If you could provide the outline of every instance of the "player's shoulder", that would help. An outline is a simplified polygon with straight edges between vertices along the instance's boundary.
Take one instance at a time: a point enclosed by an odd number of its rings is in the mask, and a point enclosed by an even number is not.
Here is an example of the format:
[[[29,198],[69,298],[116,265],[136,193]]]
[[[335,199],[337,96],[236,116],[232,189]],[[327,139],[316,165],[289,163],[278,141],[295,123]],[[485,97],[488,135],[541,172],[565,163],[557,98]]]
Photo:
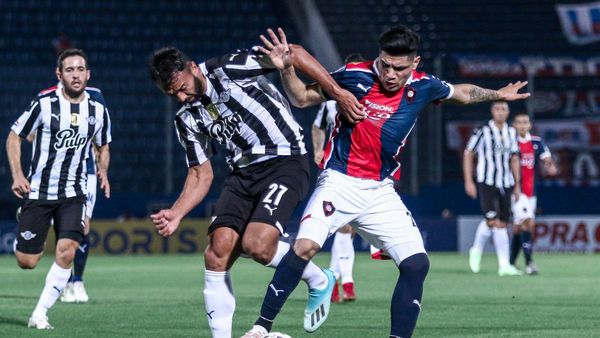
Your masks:
[[[37,96],[40,97],[45,96],[49,94],[55,93],[58,88],[58,86],[56,85],[49,87],[40,91]]]
[[[536,135],[531,135],[531,140],[535,142],[541,142],[543,141],[541,137]]]
[[[342,69],[348,72],[361,72],[369,74],[375,74],[374,67],[374,61],[370,60],[369,61],[353,62],[346,64]]]

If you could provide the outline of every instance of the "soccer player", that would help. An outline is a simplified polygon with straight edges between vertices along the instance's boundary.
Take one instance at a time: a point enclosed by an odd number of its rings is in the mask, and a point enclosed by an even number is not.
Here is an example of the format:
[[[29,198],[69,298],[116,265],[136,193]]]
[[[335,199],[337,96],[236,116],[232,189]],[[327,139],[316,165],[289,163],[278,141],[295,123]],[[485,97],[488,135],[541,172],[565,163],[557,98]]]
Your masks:
[[[474,273],[479,273],[482,254],[486,242],[493,235],[498,262],[498,275],[503,276],[522,275],[520,271],[510,264],[509,257],[509,239],[507,229],[511,208],[511,195],[518,201],[520,193],[520,186],[514,183],[519,181],[520,170],[519,163],[519,151],[515,129],[506,122],[509,115],[509,107],[507,102],[501,101],[496,101],[491,104],[491,111],[492,119],[482,126],[476,129],[468,142],[463,155],[463,170],[466,194],[474,200],[479,195],[481,209],[484,217],[478,226],[473,244],[469,252],[469,266]],[[473,179],[473,166],[475,154],[477,157],[477,187]]]
[[[352,274],[355,256],[353,240],[355,234],[351,226],[347,224],[339,228],[335,234],[331,250],[330,270],[332,270],[336,278],[336,282],[331,297],[331,301],[337,303],[343,301],[354,301],[356,298],[354,287],[354,282]],[[328,139],[334,127],[337,114],[337,106],[335,101],[322,102],[312,126],[312,138],[314,154],[314,160],[317,165],[320,165],[323,158],[325,139]],[[345,57],[344,63],[357,63],[365,60],[363,56],[357,53],[353,53]],[[338,281],[341,281],[343,293],[340,298]]]
[[[536,275],[539,271],[532,258],[533,250],[532,232],[535,226],[535,213],[537,206],[537,198],[535,192],[535,172],[538,165],[538,158],[542,161],[545,171],[551,176],[555,176],[558,172],[556,165],[552,157],[549,149],[545,144],[540,137],[531,135],[530,133],[532,126],[529,115],[525,113],[517,113],[513,119],[513,125],[517,132],[520,155],[521,183],[521,194],[518,200],[514,201],[512,205],[514,226],[513,229],[513,236],[511,244],[510,264],[515,265],[521,247],[524,253],[526,266],[525,271],[528,275]]]
[[[171,208],[158,211],[151,218],[161,236],[170,236],[177,229],[182,218],[203,200],[211,185],[213,176],[210,158],[213,153],[211,140],[217,140],[228,151],[228,162],[234,169],[227,178],[215,208],[215,217],[208,229],[208,245],[204,253],[205,267],[204,299],[207,317],[213,337],[230,337],[235,304],[230,279],[229,270],[240,254],[244,253],[263,265],[276,267],[283,256],[289,249],[289,244],[279,241],[296,206],[305,197],[308,188],[309,166],[301,129],[291,113],[287,102],[275,87],[263,75],[277,70],[271,58],[257,49],[241,50],[200,63],[194,62],[178,49],[168,46],[154,52],[150,60],[150,73],[155,84],[166,94],[177,99],[182,105],[175,117],[175,125],[178,136],[186,151],[188,174],[181,194]],[[358,119],[362,113],[360,104],[350,93],[340,88],[331,78],[325,70],[308,52],[291,59],[295,66],[317,79],[326,92],[340,104],[341,110]],[[309,304],[326,292],[328,296],[335,280],[330,270],[324,271],[310,263],[302,274],[309,285]]]
[[[85,197],[87,192],[85,159],[92,142],[99,147],[100,158],[98,175],[100,186],[109,198],[110,188],[107,173],[111,138],[109,113],[105,106],[92,98],[85,90],[90,74],[85,53],[78,49],[66,49],[58,58],[56,73],[62,87],[35,98],[28,109],[14,123],[8,136],[6,146],[13,180],[12,191],[16,196],[25,200],[21,210],[16,241],[15,255],[19,266],[24,269],[34,269],[41,258],[50,223],[53,218],[57,242],[55,260],[46,277],[45,284],[37,304],[28,322],[28,326],[39,329],[52,329],[47,317],[47,311],[53,306],[69,279],[75,252],[84,235]],[[36,132],[29,175],[24,177],[20,160],[22,139],[27,137],[32,131]]]
[[[430,265],[419,231],[411,215],[394,189],[392,177],[399,167],[395,156],[402,147],[420,112],[429,103],[447,99],[466,104],[495,100],[513,100],[526,98],[530,95],[517,93],[526,83],[518,82],[497,90],[484,89],[470,84],[450,85],[416,69],[420,61],[417,51],[420,37],[406,26],[396,26],[384,32],[379,39],[379,55],[377,59],[356,64],[349,64],[332,74],[336,82],[353,93],[364,106],[367,118],[356,124],[338,118],[334,131],[325,148],[323,171],[319,177],[317,185],[304,212],[298,235],[292,249],[282,259],[267,290],[259,317],[246,337],[257,337],[259,333],[270,331],[273,321],[288,297],[296,287],[308,262],[318,251],[326,239],[340,227],[351,222],[357,233],[377,247],[384,249],[393,259],[400,273],[392,298],[390,337],[411,337],[420,309],[423,284]],[[305,85],[298,77],[290,60],[299,48],[288,45],[282,31],[279,36],[271,35],[271,41],[263,37],[263,52],[268,53],[280,71],[286,92],[295,106],[305,107],[328,100],[317,84]],[[310,332],[315,331],[329,315],[327,310],[319,306],[317,311],[305,316],[304,329]]]

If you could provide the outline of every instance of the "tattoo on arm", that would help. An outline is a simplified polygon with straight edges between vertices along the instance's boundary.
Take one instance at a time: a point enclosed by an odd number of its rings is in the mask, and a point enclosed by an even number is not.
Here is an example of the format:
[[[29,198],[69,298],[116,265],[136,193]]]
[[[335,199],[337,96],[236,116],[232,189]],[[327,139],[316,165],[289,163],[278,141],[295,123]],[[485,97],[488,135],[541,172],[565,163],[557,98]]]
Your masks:
[[[469,103],[475,103],[496,100],[500,98],[500,97],[499,93],[495,90],[486,89],[479,87],[475,86],[469,90]]]

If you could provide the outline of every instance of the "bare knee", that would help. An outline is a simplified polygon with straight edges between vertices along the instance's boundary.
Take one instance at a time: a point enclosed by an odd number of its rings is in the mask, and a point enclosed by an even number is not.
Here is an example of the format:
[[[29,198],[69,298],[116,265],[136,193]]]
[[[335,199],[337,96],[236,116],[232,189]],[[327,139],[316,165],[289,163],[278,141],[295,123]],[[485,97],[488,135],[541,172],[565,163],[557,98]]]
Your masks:
[[[268,264],[273,258],[277,249],[277,244],[278,238],[266,238],[263,236],[259,236],[261,237],[244,238],[242,242],[242,247],[245,253],[249,255],[252,259],[264,265]]]
[[[501,228],[499,229],[506,228],[507,228],[507,222],[502,221],[497,219],[496,221],[495,219],[494,227],[497,228]]]
[[[209,244],[206,248],[204,253],[205,267],[207,270],[214,271],[226,271],[231,266],[237,255],[235,250],[237,241],[239,237],[233,230],[225,228],[221,228],[216,230],[210,235]]]
[[[71,239],[63,238],[57,242],[56,252],[55,255],[56,261],[59,266],[63,268],[69,268],[71,265],[74,259],[77,247],[79,246],[79,243]]]
[[[15,254],[17,261],[18,266],[22,269],[34,269],[37,265],[40,259],[41,255],[41,253],[38,255],[25,254],[18,252],[15,253]]]
[[[352,233],[352,226],[350,224],[346,224],[338,229],[338,232],[341,233]]]
[[[304,259],[308,260],[312,259],[320,249],[320,246],[315,242],[309,239],[302,238],[296,240],[294,244],[293,249],[296,255]]]

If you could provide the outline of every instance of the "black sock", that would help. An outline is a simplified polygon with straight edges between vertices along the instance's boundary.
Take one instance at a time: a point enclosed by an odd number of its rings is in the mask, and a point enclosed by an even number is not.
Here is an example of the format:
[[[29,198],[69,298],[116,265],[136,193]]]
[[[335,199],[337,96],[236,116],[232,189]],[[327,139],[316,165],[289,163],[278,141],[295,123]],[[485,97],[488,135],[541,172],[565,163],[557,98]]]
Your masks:
[[[511,241],[510,252],[510,263],[511,265],[515,265],[517,259],[521,248],[521,233],[514,233]]]
[[[423,284],[429,269],[429,261],[427,255],[423,253],[420,253],[409,257],[402,262],[399,267],[400,273],[392,298],[391,311],[391,325],[390,336],[405,337],[411,337],[416,325],[418,316],[421,309],[421,301],[423,289]]]
[[[269,285],[261,308],[260,315],[255,324],[263,327],[270,332],[272,327],[273,321],[283,306],[288,297],[297,286],[301,279],[302,274],[309,261],[297,256],[293,250],[289,250],[287,254],[282,259],[275,271],[273,278]]]
[[[75,255],[74,262],[73,266],[74,266],[72,277],[72,281],[76,282],[77,281],[83,281],[83,275],[85,267],[87,260],[89,249],[89,235],[85,235],[80,243]]]
[[[532,251],[533,246],[532,239],[532,233],[529,231],[523,231],[521,234],[521,243],[523,250],[527,266],[528,265],[532,262],[532,255],[533,249]]]

